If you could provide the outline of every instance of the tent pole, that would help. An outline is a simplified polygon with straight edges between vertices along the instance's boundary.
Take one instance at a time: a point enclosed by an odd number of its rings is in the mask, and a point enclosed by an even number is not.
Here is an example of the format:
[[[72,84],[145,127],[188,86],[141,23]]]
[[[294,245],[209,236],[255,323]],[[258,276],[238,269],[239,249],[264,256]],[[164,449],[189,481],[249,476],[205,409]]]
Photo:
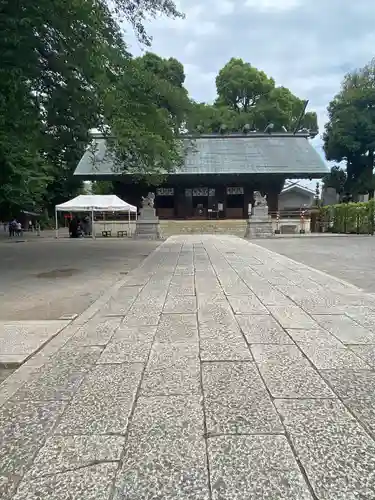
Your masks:
[[[58,227],[58,219],[57,210],[55,207],[55,237],[58,238],[59,238]]]
[[[130,225],[131,215],[130,210],[128,210],[128,233],[130,237],[131,231],[131,223]]]
[[[94,216],[94,211],[93,208],[91,213],[92,225],[92,238],[95,239],[96,237],[95,231]]]

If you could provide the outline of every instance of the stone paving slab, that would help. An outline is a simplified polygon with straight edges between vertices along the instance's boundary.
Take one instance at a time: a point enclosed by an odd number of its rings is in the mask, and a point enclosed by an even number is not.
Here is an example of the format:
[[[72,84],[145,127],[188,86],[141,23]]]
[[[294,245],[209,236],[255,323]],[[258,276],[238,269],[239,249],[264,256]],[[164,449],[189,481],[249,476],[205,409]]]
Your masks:
[[[250,316],[246,315],[237,315],[236,319],[249,344],[293,344],[293,341],[277,321],[270,315],[254,315]]]
[[[0,322],[0,366],[19,366],[27,360],[32,355],[37,351],[60,331],[70,323],[66,321],[50,320],[52,321],[22,321]]]
[[[61,401],[41,401],[37,402],[33,401],[12,401],[5,404],[0,410],[0,438],[1,442],[0,451],[0,499],[5,500],[10,499],[23,476],[32,464],[35,456],[38,451],[43,445],[47,434],[62,413],[65,407],[65,403]],[[23,498],[27,498],[26,494]]]
[[[322,375],[340,398],[356,398],[361,399],[366,397],[371,398],[375,395],[375,372],[368,370],[340,369],[334,370],[326,370],[322,371]]]
[[[375,344],[375,331],[371,331],[348,316],[344,315],[333,315],[325,314],[327,315],[314,316],[315,320],[324,328],[330,332],[344,344]]]
[[[78,499],[81,500],[107,500],[110,496],[114,480],[118,467],[117,463],[105,463],[50,476],[39,476],[30,480],[24,479],[13,499],[16,500],[39,500],[43,499],[56,500]]]
[[[194,343],[177,343],[173,344],[164,342],[165,343],[155,343],[151,352],[149,361],[144,376],[141,387],[141,391],[142,395],[156,396],[159,395],[200,394],[200,380],[199,351],[198,342]]]
[[[228,300],[235,314],[249,314],[253,315],[258,314],[266,314],[269,312],[263,303],[257,298],[255,294],[252,294],[250,290],[248,290],[247,295],[239,296],[228,296]]]
[[[151,342],[130,342],[127,340],[117,340],[117,339],[108,343],[105,349],[99,358],[98,363],[107,363],[111,364],[118,363],[146,363],[151,347]]]
[[[267,435],[251,436],[226,436],[209,438],[208,446],[211,477],[212,496],[213,500],[251,499],[312,500],[308,487],[303,478],[285,436],[271,436]]]
[[[327,398],[334,397],[334,395],[327,385],[297,347],[292,345],[259,345],[252,346],[252,351],[254,358],[258,365],[261,374],[269,390],[274,398]]]
[[[94,317],[93,320],[80,327],[79,328],[72,339],[72,341],[78,345],[87,346],[105,346],[110,340],[119,327],[121,322],[121,318],[107,318],[97,317],[99,318]]]
[[[165,303],[163,313],[176,314],[196,313],[197,309],[196,298],[195,296],[179,295],[174,292],[168,294],[167,299]]]
[[[13,399],[25,399],[45,401],[50,400],[54,401],[59,400],[70,400],[84,379],[86,374],[98,359],[102,351],[102,348],[95,346],[86,347],[86,346],[70,348],[70,346],[60,350],[58,355],[53,356],[46,364],[36,371],[34,377],[26,382],[23,386],[15,395]]]
[[[348,345],[348,346],[356,355],[360,357],[373,369],[375,369],[375,345]]]
[[[117,475],[115,500],[162,498],[166,500],[180,499],[185,500],[209,500],[209,494],[207,468],[207,459],[204,439],[203,410],[198,397],[175,396],[169,397],[159,397],[141,398],[136,408],[125,450],[123,466]]]
[[[336,498],[358,498],[369,499],[374,497],[375,469],[375,443],[351,415],[339,400],[303,400],[299,401],[277,401],[276,404],[304,469],[318,499],[326,500]]]
[[[42,350],[30,358],[0,386],[0,438],[4,445],[0,452],[0,495],[2,500],[51,498],[55,500],[148,500],[159,498],[165,500],[283,499],[322,500],[375,498],[375,368],[375,297],[339,280],[233,236],[173,236],[157,248],[144,262],[45,345]]]
[[[246,434],[283,433],[282,425],[255,365],[253,362],[219,362],[217,363],[204,363],[202,367],[203,375],[203,389],[205,401],[207,428],[208,434]]]
[[[32,477],[45,476],[66,472],[73,469],[87,467],[99,462],[119,462],[126,442],[125,437],[119,436],[79,435],[71,436],[52,436],[47,439],[43,447],[37,455],[33,465],[26,477],[26,481]]]
[[[183,314],[162,314],[159,318],[159,323],[156,330],[155,339],[156,342],[165,342],[169,343],[180,342],[196,342],[198,339],[198,331],[196,315],[189,313],[185,313]]]
[[[140,381],[143,365],[138,363],[129,364],[97,365],[88,375],[65,412],[56,430],[56,434],[72,435],[77,434],[125,434],[129,417]]]
[[[143,326],[131,327],[121,324],[116,331],[112,338],[113,341],[120,340],[131,342],[150,342],[154,339],[157,327],[155,326]]]

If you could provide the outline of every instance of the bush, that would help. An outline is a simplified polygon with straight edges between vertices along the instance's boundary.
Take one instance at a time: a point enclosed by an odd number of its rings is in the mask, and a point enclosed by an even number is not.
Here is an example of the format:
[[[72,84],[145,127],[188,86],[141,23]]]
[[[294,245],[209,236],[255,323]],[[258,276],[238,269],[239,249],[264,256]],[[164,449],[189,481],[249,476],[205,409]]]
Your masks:
[[[368,202],[362,203],[345,203],[321,207],[320,212],[320,218],[326,231],[335,233],[356,234],[374,234],[374,217],[375,203],[373,199]]]

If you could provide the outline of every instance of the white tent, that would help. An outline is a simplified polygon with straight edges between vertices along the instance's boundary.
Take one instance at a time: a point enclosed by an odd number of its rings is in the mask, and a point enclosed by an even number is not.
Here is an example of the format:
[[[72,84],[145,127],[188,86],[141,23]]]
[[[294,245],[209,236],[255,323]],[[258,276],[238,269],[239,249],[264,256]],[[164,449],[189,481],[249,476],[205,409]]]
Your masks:
[[[130,229],[130,214],[133,213],[137,214],[137,209],[136,207],[125,202],[115,195],[80,195],[75,198],[59,205],[55,206],[56,232],[56,237],[58,237],[58,223],[57,212],[90,212],[92,221],[93,233],[93,237],[95,237],[94,230],[94,212],[121,212],[128,213],[129,231]]]

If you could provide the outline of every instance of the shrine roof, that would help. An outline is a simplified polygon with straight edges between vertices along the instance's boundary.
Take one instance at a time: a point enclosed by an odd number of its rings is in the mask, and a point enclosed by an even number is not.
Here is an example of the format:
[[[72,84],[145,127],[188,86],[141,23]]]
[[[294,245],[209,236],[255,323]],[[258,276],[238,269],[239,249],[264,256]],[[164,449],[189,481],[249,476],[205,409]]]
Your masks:
[[[171,175],[222,174],[282,174],[288,177],[301,175],[319,178],[325,175],[329,170],[327,165],[310,143],[306,133],[274,133],[270,134],[258,133],[217,135],[181,136],[186,152],[184,165],[175,170]],[[93,143],[85,152],[76,169],[74,175],[86,179],[117,176],[121,174],[106,146],[106,140],[101,134],[94,134]]]

